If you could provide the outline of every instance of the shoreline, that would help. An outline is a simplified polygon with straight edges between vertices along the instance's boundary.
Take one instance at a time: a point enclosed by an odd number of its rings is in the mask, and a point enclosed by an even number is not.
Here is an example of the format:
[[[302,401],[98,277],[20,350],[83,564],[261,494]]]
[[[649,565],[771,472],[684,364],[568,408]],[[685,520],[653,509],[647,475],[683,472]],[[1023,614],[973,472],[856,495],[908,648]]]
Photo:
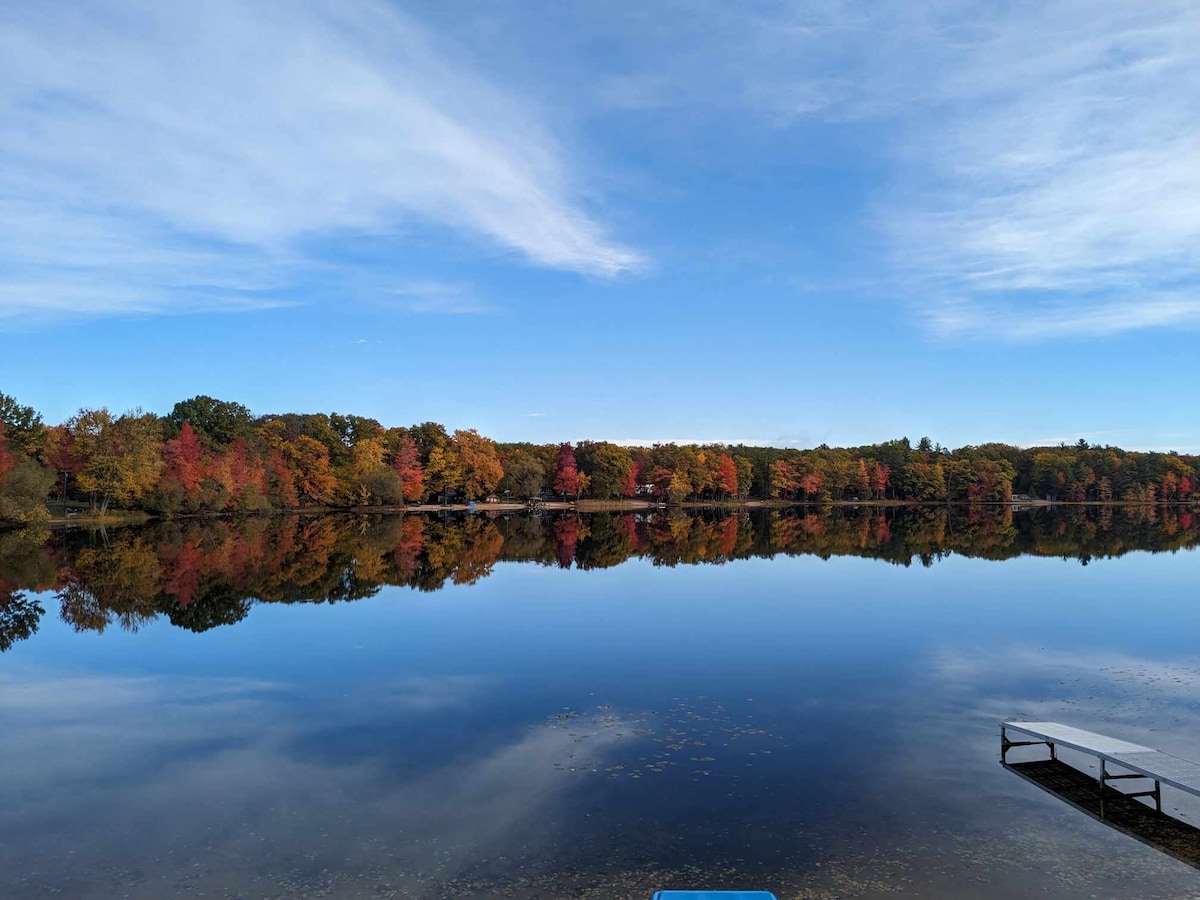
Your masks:
[[[338,506],[320,506],[252,511],[221,511],[190,513],[172,516],[157,515],[140,511],[111,511],[102,517],[80,514],[72,516],[54,516],[38,524],[46,526],[82,525],[93,527],[138,525],[153,521],[292,515],[319,515],[342,514],[376,515],[423,514],[442,512],[463,513],[496,512],[505,513],[543,511],[591,513],[681,509],[777,509],[810,508],[818,510],[839,507],[895,508],[914,507],[1007,508],[1017,511],[1059,507],[1137,508],[1200,508],[1196,501],[1056,501],[1040,499],[1009,501],[962,502],[905,500],[835,500],[816,502],[752,499],[716,501],[686,501],[674,504],[640,499],[613,500],[545,501],[533,507],[524,502],[432,504],[348,507]],[[14,523],[0,528],[24,526]]]

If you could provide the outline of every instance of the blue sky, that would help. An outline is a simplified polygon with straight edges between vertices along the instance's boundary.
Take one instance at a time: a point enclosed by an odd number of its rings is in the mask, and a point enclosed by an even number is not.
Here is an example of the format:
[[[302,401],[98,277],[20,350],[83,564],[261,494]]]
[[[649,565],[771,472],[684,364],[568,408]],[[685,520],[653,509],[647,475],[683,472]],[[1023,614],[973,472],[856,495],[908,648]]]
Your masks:
[[[1187,2],[814,2],[601,4],[334,1],[8,3],[0,28],[0,385],[58,422],[82,405],[165,410],[197,392],[243,401],[255,411],[355,411],[394,425],[432,419],[510,440],[601,439],[855,444],[925,434],[950,446],[999,439],[1024,445],[1080,438],[1130,447],[1200,451],[1195,399],[1200,383],[1200,9]]]

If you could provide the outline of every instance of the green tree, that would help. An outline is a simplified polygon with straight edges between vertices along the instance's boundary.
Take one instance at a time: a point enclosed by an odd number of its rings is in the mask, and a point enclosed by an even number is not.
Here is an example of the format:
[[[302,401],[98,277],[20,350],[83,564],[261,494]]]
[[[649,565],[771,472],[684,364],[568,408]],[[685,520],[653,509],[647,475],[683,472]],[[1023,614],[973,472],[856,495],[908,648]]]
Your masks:
[[[200,395],[187,400],[177,402],[167,417],[168,427],[168,436],[175,437],[186,420],[208,448],[223,448],[231,445],[240,438],[249,440],[254,430],[254,419],[248,408],[236,402],[219,400],[205,395]]]
[[[628,449],[608,442],[581,441],[575,448],[575,457],[579,471],[586,474],[590,480],[590,493],[592,497],[603,499],[621,496],[628,481],[633,465],[633,461]]]
[[[385,432],[382,425],[375,419],[351,414],[343,416],[337,413],[330,413],[329,418],[329,426],[336,433],[347,447],[355,447],[361,440],[381,438]]]
[[[503,477],[500,483],[500,489],[519,498],[530,498],[539,495],[545,487],[546,481],[545,465],[539,457],[526,448],[518,446],[507,450],[502,454]]]
[[[412,426],[409,431],[421,454],[423,460],[427,460],[434,447],[447,445],[451,440],[443,425],[433,422],[426,422],[421,424]]]
[[[0,522],[14,522],[24,524],[37,524],[46,521],[50,515],[44,503],[55,483],[54,474],[31,460],[24,460],[0,476]]]
[[[12,397],[0,391],[0,423],[3,427],[10,451],[25,457],[32,456],[41,449],[42,441],[45,431],[41,415],[31,407],[20,404]]]

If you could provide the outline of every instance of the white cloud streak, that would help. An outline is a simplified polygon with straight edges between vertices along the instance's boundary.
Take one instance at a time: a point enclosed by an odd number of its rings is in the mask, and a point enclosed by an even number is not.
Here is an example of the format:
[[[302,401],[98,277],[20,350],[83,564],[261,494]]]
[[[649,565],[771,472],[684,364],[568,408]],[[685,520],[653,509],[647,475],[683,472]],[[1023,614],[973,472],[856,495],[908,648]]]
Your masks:
[[[1152,288],[1143,293],[1133,292],[1124,300],[1098,301],[1086,296],[1060,299],[1048,306],[1011,300],[993,301],[981,293],[965,298],[937,302],[922,312],[933,334],[946,338],[985,337],[1017,343],[1043,339],[1072,337],[1103,338],[1134,330],[1157,327],[1194,327],[1200,324],[1200,298],[1158,296]]]
[[[492,84],[389,4],[372,0],[351,6],[318,0],[240,4],[225,0],[196,5],[119,0],[97,4],[31,3],[8,7],[0,24],[0,215],[7,224],[0,241],[0,318],[257,306],[281,302],[298,272],[315,263],[314,240],[360,235],[387,239],[389,252],[404,249],[415,231],[435,227],[490,244],[540,266],[610,277],[640,264],[638,253],[613,243],[582,204],[567,152],[534,109]]]
[[[920,305],[933,333],[945,337],[987,337],[1014,341],[1107,337],[1142,328],[1200,327],[1200,120],[1200,10],[1192,4],[1168,0],[1133,5],[1107,0],[1001,4],[951,1],[930,5],[890,4],[871,14],[857,13],[862,36],[860,89],[847,93],[841,82],[827,83],[822,115],[895,117],[901,138],[892,191],[879,207],[909,289],[927,299]]]
[[[613,241],[586,205],[572,155],[547,125],[547,108],[600,122],[638,110],[649,128],[683,109],[700,110],[708,126],[748,109],[815,142],[828,124],[862,126],[884,159],[867,222],[889,239],[899,295],[910,297],[929,333],[947,340],[1104,339],[1140,329],[1200,328],[1200,9],[1183,0],[1054,0],[1050,2],[775,0],[735,11],[716,3],[617,11],[597,4],[514,6],[503,16],[464,16],[430,5],[422,15],[459,39],[453,48],[381,0],[348,6],[325,0],[187,6],[118,0],[102,4],[29,3],[7,11],[0,25],[0,216],[17,226],[0,235],[0,319],[71,314],[233,308],[289,303],[300,272],[329,265],[318,251],[323,239],[360,235],[400,254],[419,240],[462,234],[542,266],[608,277],[641,265],[638,253]],[[518,73],[509,83],[541,85],[539,106],[484,78],[483,71]],[[428,293],[412,304],[421,311],[462,312],[461,302]]]
[[[865,246],[881,233],[894,259],[892,295],[908,297],[932,335],[947,339],[1039,340],[1102,339],[1141,329],[1200,327],[1200,103],[1200,7],[1186,0],[1058,0],[1006,3],[995,0],[805,0],[773,0],[738,9],[702,1],[683,7],[600,15],[594,6],[579,14],[578,31],[621,47],[617,66],[590,57],[594,103],[621,111],[701,110],[706,117],[748,110],[795,132],[796,140],[820,145],[830,124],[855,137],[872,193],[862,223]]]
[[[476,298],[469,287],[461,284],[426,280],[401,284],[388,292],[398,298],[400,305],[410,312],[416,313],[461,315],[466,314],[483,314],[490,311],[488,305]]]

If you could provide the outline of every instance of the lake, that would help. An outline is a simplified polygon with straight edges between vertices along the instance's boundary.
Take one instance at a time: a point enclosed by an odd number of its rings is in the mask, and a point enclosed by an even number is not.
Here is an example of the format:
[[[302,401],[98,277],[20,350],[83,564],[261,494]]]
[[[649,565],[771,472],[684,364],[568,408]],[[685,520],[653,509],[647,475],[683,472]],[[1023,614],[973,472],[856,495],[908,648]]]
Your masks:
[[[0,897],[388,897],[647,898],[655,888],[761,888],[785,897],[1200,897],[1200,871],[1095,820],[999,766],[999,721],[1008,718],[1062,721],[1200,760],[1200,516],[1181,509],[933,509],[715,510],[630,515],[293,517],[179,521],[123,529],[0,533]],[[1163,806],[1186,822],[1200,819],[1198,806],[1168,787]]]

